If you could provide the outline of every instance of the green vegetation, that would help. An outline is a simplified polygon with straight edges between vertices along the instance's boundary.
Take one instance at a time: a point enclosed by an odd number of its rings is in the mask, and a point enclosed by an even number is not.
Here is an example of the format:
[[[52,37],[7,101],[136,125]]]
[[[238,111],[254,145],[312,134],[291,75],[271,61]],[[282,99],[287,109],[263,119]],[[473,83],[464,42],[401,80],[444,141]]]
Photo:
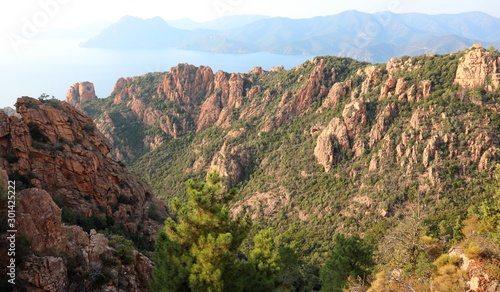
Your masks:
[[[454,283],[461,286],[460,263],[441,255],[460,244],[468,256],[486,260],[492,274],[496,274],[494,256],[499,254],[498,207],[495,200],[494,167],[499,157],[500,115],[498,111],[499,90],[488,92],[482,89],[464,89],[453,83],[457,68],[465,52],[447,55],[403,57],[404,66],[390,74],[406,81],[404,94],[397,96],[393,87],[387,96],[380,97],[381,88],[389,78],[386,65],[375,65],[378,70],[369,83],[363,68],[367,65],[347,58],[319,57],[291,70],[280,70],[258,74],[243,74],[245,92],[259,88],[252,98],[243,98],[241,107],[232,109],[224,126],[213,125],[200,132],[195,132],[200,103],[218,92],[199,92],[189,105],[161,95],[158,86],[169,73],[148,75],[136,78],[126,89],[150,108],[184,126],[175,139],[163,132],[158,123],[145,123],[123,103],[114,104],[112,98],[87,103],[83,106],[97,121],[111,119],[113,126],[108,129],[128,166],[155,190],[157,196],[173,206],[177,214],[158,237],[155,259],[155,285],[173,285],[170,290],[195,289],[202,284],[215,290],[227,290],[228,281],[236,291],[246,288],[240,283],[250,283],[257,290],[305,291],[371,287],[377,291],[401,291],[402,287],[410,287],[417,291],[428,291],[433,284],[438,291]],[[204,208],[205,201],[196,201],[193,192],[208,198],[214,183],[198,184],[216,162],[221,163],[227,172],[237,178],[232,186],[239,190],[232,198],[214,202],[213,220],[220,220],[232,208],[254,217],[252,227],[224,229],[230,221],[203,222],[194,210]],[[366,104],[363,125],[359,120],[349,125],[349,149],[343,150],[333,137],[333,166],[327,174],[314,157],[318,136],[334,117],[344,120],[344,109],[347,104],[361,98]],[[325,59],[322,77],[311,91],[312,101],[306,110],[297,112],[294,104],[318,68],[319,59]],[[345,97],[340,98],[336,106],[321,107],[335,81],[350,84]],[[154,150],[144,148],[146,137],[160,137],[164,143]],[[227,271],[246,271],[256,282],[240,279]],[[430,94],[424,97],[422,83],[431,80]],[[205,251],[220,255],[224,260],[203,255]],[[390,116],[382,120],[385,110],[391,108]],[[226,183],[230,178],[222,176],[221,181]],[[190,180],[187,192],[183,184]],[[176,281],[161,282],[170,277]],[[189,237],[188,243],[179,239]],[[154,218],[154,210],[147,216]]]
[[[35,175],[32,171],[25,172],[27,173],[22,174],[18,171],[14,171],[10,176],[9,174],[9,180],[11,181],[15,181],[16,191],[19,191],[24,189],[33,187],[31,180],[37,177]]]
[[[366,277],[371,274],[371,269],[374,265],[373,256],[373,246],[366,243],[357,235],[348,238],[341,234],[336,234],[334,238],[333,247],[329,257],[321,271],[322,291],[342,292],[348,284],[350,280],[361,284],[366,282]]]
[[[40,130],[40,126],[37,123],[33,122],[29,122],[27,126],[30,134],[32,138],[35,142],[46,143],[49,141],[46,135]]]
[[[241,290],[240,284],[236,278],[241,277],[237,252],[250,227],[248,220],[243,218],[232,220],[226,205],[231,198],[232,192],[226,193],[222,191],[219,175],[212,172],[207,178],[207,183],[197,183],[190,181],[186,183],[189,196],[188,203],[182,205],[176,200],[172,201],[173,207],[177,214],[177,222],[170,218],[166,222],[166,229],[159,234],[155,248],[155,266],[153,274],[154,278],[152,291],[185,291],[188,287],[195,291],[234,291]]]
[[[110,234],[112,235],[109,235],[110,242],[110,246],[114,248],[115,250],[115,255],[119,257],[122,263],[126,265],[131,264],[135,257],[134,252],[135,247],[133,243],[133,242],[127,239],[122,236],[114,234]]]

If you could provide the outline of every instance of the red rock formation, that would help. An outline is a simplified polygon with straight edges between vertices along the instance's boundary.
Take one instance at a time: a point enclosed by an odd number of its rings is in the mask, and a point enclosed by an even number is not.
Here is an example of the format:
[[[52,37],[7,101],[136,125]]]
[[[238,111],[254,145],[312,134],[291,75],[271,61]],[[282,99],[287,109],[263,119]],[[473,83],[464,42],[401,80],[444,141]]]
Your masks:
[[[316,146],[314,150],[314,154],[317,160],[324,168],[325,172],[329,172],[332,166],[335,161],[335,151],[344,151],[350,149],[348,133],[347,129],[344,123],[338,118],[333,118],[329,123],[327,127],[323,130],[319,136],[318,135]],[[339,145],[339,149],[335,149],[335,144]]]
[[[153,201],[151,188],[137,180],[137,178],[124,167],[109,157],[110,146],[89,117],[66,103],[62,102],[55,107],[50,103],[24,97],[17,100],[17,109],[22,118],[8,117],[0,112],[0,153],[2,157],[16,157],[10,161],[0,158],[0,165],[10,174],[16,172],[22,175],[31,175],[30,184],[48,192],[80,216],[105,218],[110,217],[116,222],[121,222],[131,232],[155,234],[159,224],[147,218],[148,211],[153,204],[160,204]],[[131,204],[123,204],[117,201],[126,197]]]
[[[307,80],[298,91],[297,95],[291,103],[291,113],[295,115],[299,115],[307,110],[313,101],[315,99],[319,99],[327,95],[329,89],[320,83],[325,79],[326,69],[326,63],[325,59],[313,59],[312,63],[315,63],[315,67],[308,77]]]
[[[342,116],[348,132],[349,136],[352,141],[356,140],[365,128],[367,123],[367,110],[365,102],[361,98],[360,100],[356,100],[346,105],[343,111]]]
[[[4,183],[7,174],[16,178],[17,200],[17,227],[19,236],[24,236],[31,246],[24,256],[25,264],[19,267],[18,275],[29,291],[79,291],[93,289],[96,283],[92,278],[92,273],[106,274],[107,288],[112,290],[122,286],[127,291],[141,291],[146,289],[151,275],[152,265],[150,260],[138,252],[131,250],[130,259],[120,264],[120,259],[110,241],[105,236],[94,231],[87,233],[79,226],[65,225],[62,221],[62,212],[56,201],[65,209],[67,220],[70,213],[77,222],[99,220],[112,229],[120,225],[124,233],[135,234],[151,244],[161,223],[150,218],[162,220],[167,216],[163,205],[154,199],[150,188],[141,182],[124,167],[107,156],[110,149],[105,139],[96,129],[91,119],[65,102],[43,101],[25,97],[18,99],[16,106],[21,118],[9,117],[0,111],[0,180]],[[0,250],[3,254],[6,245],[2,244]],[[37,188],[22,189],[32,186]]]
[[[379,99],[386,97],[390,90],[396,88],[397,80],[394,76],[390,75],[386,81],[382,87],[381,86],[381,91]]]
[[[94,84],[90,82],[86,81],[87,82],[82,82],[76,83],[70,87],[66,95],[66,102],[80,109],[81,109],[81,103],[88,101],[96,100],[97,98],[95,91]]]
[[[369,147],[372,147],[376,143],[382,139],[389,126],[391,120],[394,116],[397,110],[396,104],[392,103],[385,107],[383,111],[382,111],[377,115],[375,123],[371,130],[369,134]]]
[[[461,86],[467,89],[482,87],[486,84],[488,77],[492,78],[492,81],[497,81],[498,70],[500,66],[500,58],[495,58],[491,53],[487,51],[479,45],[474,45],[461,59],[456,73],[455,82]],[[490,91],[494,91],[498,86],[497,82],[492,82],[489,89]]]
[[[336,82],[330,89],[327,96],[323,102],[322,107],[326,108],[329,107],[335,107],[341,100],[343,98],[346,96],[348,90],[348,86],[343,82]]]
[[[210,170],[215,170],[220,173],[221,177],[224,181],[224,186],[229,189],[237,184],[241,179],[245,172],[245,170],[248,166],[250,159],[250,152],[242,146],[240,145],[233,147],[228,147],[226,143],[224,143],[220,150],[214,156],[211,163]]]

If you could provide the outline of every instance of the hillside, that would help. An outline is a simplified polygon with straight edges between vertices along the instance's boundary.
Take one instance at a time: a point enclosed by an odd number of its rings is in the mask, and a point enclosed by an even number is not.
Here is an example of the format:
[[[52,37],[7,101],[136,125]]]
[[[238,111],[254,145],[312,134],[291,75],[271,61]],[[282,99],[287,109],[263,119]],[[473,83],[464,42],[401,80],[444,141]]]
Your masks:
[[[164,73],[155,73],[119,80],[110,98],[82,103],[83,108],[95,119],[98,128],[113,142],[112,155],[132,167],[135,173],[152,186],[158,196],[168,201],[175,196],[184,196],[184,182],[190,178],[201,180],[211,168],[220,171],[227,188],[236,186],[240,191],[233,203],[233,213],[248,211],[257,226],[272,226],[282,235],[295,243],[301,255],[310,262],[322,262],[331,244],[331,235],[336,232],[363,234],[375,242],[384,235],[380,231],[396,224],[400,218],[413,213],[423,217],[431,235],[439,236],[442,228],[449,230],[454,222],[463,216],[470,205],[478,204],[490,196],[486,186],[490,183],[498,157],[500,120],[498,102],[500,53],[475,46],[465,51],[446,55],[426,55],[391,59],[387,64],[370,64],[337,57],[317,57],[291,70],[275,69],[268,72],[257,68],[246,74],[214,72],[209,68],[182,64]]]
[[[165,284],[204,287],[197,279],[212,279],[212,261],[228,269],[223,281],[214,281],[222,291],[340,291],[343,286],[362,291],[497,291],[500,287],[500,171],[498,167],[500,143],[500,52],[477,45],[453,54],[395,58],[384,64],[370,64],[347,58],[320,56],[290,70],[275,68],[267,72],[258,67],[245,74],[212,71],[209,67],[181,64],[166,72],[119,79],[110,97],[97,100],[92,82],[79,82],[70,87],[65,103],[42,96],[38,99],[19,97],[15,116],[0,112],[0,189],[5,190],[8,179],[16,183],[16,261],[20,291],[142,291]],[[161,198],[174,212],[157,240],[152,258],[153,241],[168,215]],[[1,236],[1,262],[7,262],[7,236]],[[150,279],[159,266],[161,278]],[[2,224],[2,235],[13,231]],[[0,203],[7,205],[7,198],[2,194]],[[7,217],[8,210],[1,209],[2,219]]]
[[[18,115],[8,116],[0,110],[0,184],[2,205],[7,206],[7,190],[15,197],[14,204],[0,210],[2,218],[13,218],[15,223],[2,219],[0,245],[2,268],[1,291],[10,291],[11,285],[5,282],[7,266],[14,258],[16,269],[15,277],[17,291],[97,291],[105,284],[110,289],[137,291],[147,289],[151,276],[152,264],[149,258],[153,247],[155,236],[167,216],[164,204],[155,199],[152,189],[142,182],[122,165],[108,156],[110,145],[97,129],[91,118],[68,104],[54,99],[48,100],[23,97],[17,100],[16,107]],[[10,251],[12,241],[7,241],[7,230],[14,230],[15,242],[14,255]],[[15,212],[14,218],[10,213],[13,208]]]
[[[417,55],[430,53],[443,54],[465,49],[477,42],[487,46],[500,44],[497,28],[500,24],[499,19],[486,14],[477,12],[449,15],[397,14],[388,11],[371,14],[355,11],[347,11],[339,14],[305,19],[293,19],[278,17],[263,17],[243,15],[239,16],[229,16],[210,22],[197,24],[184,20],[173,22],[167,22],[159,18],[148,19],[144,20],[128,16],[124,17],[99,34],[83,43],[83,47],[115,49],[145,48],[154,49],[175,47],[181,49],[222,53],[246,53],[263,52],[292,55],[332,55],[349,57],[359,60],[374,62],[386,62],[394,56]],[[180,29],[173,27],[167,23],[184,28]]]

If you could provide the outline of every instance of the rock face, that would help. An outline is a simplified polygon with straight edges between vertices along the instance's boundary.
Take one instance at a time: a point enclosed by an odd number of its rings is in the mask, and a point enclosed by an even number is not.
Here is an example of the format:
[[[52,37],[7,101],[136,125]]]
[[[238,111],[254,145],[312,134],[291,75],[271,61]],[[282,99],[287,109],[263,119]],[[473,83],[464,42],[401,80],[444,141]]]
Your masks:
[[[25,288],[29,291],[69,291],[69,283],[68,272],[62,257],[46,256],[42,257],[32,256],[25,265],[25,270],[19,271],[19,280],[23,279]]]
[[[335,107],[341,100],[343,98],[346,96],[348,90],[348,86],[343,82],[336,82],[330,89],[327,96],[323,102],[322,107],[328,108],[329,107]]]
[[[290,70],[278,69],[267,71],[257,68],[246,74],[238,73],[214,72],[209,67],[181,64],[164,73],[153,73],[131,78],[120,78],[117,82],[108,104],[112,104],[108,112],[88,107],[96,117],[97,126],[116,146],[111,155],[142,168],[147,167],[141,157],[149,151],[162,151],[171,146],[186,145],[186,152],[181,155],[185,173],[198,175],[202,172],[217,168],[231,186],[247,178],[253,169],[245,165],[256,165],[265,160],[269,147],[282,143],[281,149],[287,149],[296,140],[308,145],[302,156],[314,154],[315,160],[328,172],[335,168],[337,162],[355,166],[349,173],[350,178],[364,178],[377,172],[381,174],[390,167],[399,168],[400,172],[409,175],[421,170],[425,172],[419,180],[423,184],[438,185],[445,164],[454,159],[461,159],[462,170],[456,174],[461,176],[467,167],[474,167],[481,171],[489,172],[498,154],[497,139],[487,140],[485,135],[480,136],[479,129],[491,129],[489,125],[496,124],[495,115],[484,116],[480,128],[464,114],[454,113],[454,109],[441,108],[439,114],[434,109],[448,103],[469,102],[468,90],[457,91],[448,86],[454,82],[466,87],[484,79],[483,87],[493,85],[495,80],[495,57],[498,53],[480,48],[474,48],[468,51],[446,56],[432,55],[394,58],[384,65],[365,64],[342,58],[326,57],[315,58]],[[228,138],[227,133],[241,127],[247,129],[249,138]],[[140,124],[133,133],[142,132],[137,141],[127,140],[129,124]],[[311,169],[300,169],[301,177],[313,176]],[[287,134],[291,142],[272,140]],[[469,140],[458,143],[460,130]],[[290,163],[300,161],[301,157],[292,157]],[[498,111],[494,104],[486,110]],[[164,171],[177,171],[165,165]],[[116,116],[122,117],[121,124],[116,122]],[[468,125],[475,135],[465,131]],[[441,67],[447,71],[437,75]],[[443,100],[439,100],[438,93],[443,93]],[[304,145],[296,145],[297,149],[303,150]],[[197,150],[198,144],[208,146]],[[275,155],[278,160],[286,155]],[[478,102],[473,105],[484,107]],[[287,126],[293,127],[293,134]],[[465,145],[467,149],[457,150]],[[343,160],[353,160],[351,164]]]
[[[120,104],[131,110],[136,119],[149,126],[153,126],[158,124],[163,134],[176,139],[191,130],[199,132],[214,124],[224,126],[233,119],[232,110],[240,108],[247,95],[247,89],[244,83],[251,83],[239,74],[230,74],[220,71],[214,74],[211,68],[204,66],[196,67],[192,65],[180,64],[166,73],[151,75],[154,80],[154,90],[144,93],[144,84],[139,83],[140,77],[128,78],[120,78],[117,82],[111,95],[114,99],[114,104]],[[97,121],[97,126],[103,129],[106,136],[114,136],[115,125],[101,127],[101,123],[109,124],[109,119],[102,119]],[[147,140],[159,142],[154,144],[157,149],[165,140],[157,135],[157,137],[150,136]],[[111,153],[116,157],[126,157],[133,159],[134,155],[125,151]],[[161,111],[151,105],[152,101],[155,105],[162,104],[165,109]],[[250,95],[258,94],[258,86],[251,91]],[[264,74],[257,70],[255,74]]]
[[[363,130],[365,129],[367,121],[367,111],[366,104],[361,98],[360,100],[356,100],[346,105],[342,113],[342,116],[348,132],[350,140],[353,141],[357,139],[360,135]]]
[[[152,200],[152,190],[146,185],[140,182],[128,170],[108,156],[110,149],[107,141],[97,130],[92,120],[66,103],[61,103],[56,107],[34,99],[24,97],[17,100],[17,109],[23,119],[11,118],[3,119],[3,123],[9,130],[0,137],[3,145],[8,145],[1,150],[2,154],[8,154],[17,158],[16,163],[9,163],[3,159],[0,162],[9,173],[19,172],[22,176],[28,174],[33,177],[27,183],[47,191],[80,216],[105,218],[110,217],[117,222],[122,222],[130,232],[152,232],[158,225],[148,220],[139,223],[132,218],[146,218],[151,205],[157,203]],[[134,202],[129,204],[118,202],[121,201]],[[113,209],[110,205],[117,205]]]
[[[338,118],[333,118],[329,123],[327,127],[321,132],[317,139],[316,146],[314,150],[314,154],[319,164],[323,166],[326,172],[330,171],[332,166],[335,161],[335,156],[339,151],[346,150],[350,148],[349,143],[348,131],[344,123]]]
[[[66,102],[76,107],[80,107],[81,103],[87,101],[96,100],[97,98],[95,91],[94,84],[90,82],[86,81],[84,82],[75,83],[75,84],[71,86],[66,95]]]
[[[369,146],[372,147],[376,143],[382,139],[389,125],[390,121],[396,112],[397,108],[396,104],[392,103],[392,104],[386,106],[382,112],[380,112],[376,118],[376,121],[369,134]]]
[[[327,75],[331,75],[330,79],[334,81],[336,77],[334,71],[329,72],[326,68],[326,59],[319,59],[315,58],[312,62],[316,65],[308,77],[307,80],[299,90],[298,89],[297,95],[293,100],[291,104],[291,112],[295,114],[295,115],[300,114],[307,110],[310,105],[314,99],[318,99],[323,97],[327,94],[329,90],[325,86],[321,84],[321,81],[324,80]]]
[[[31,245],[33,252],[40,252],[52,248],[61,250],[64,248],[63,241],[61,217],[61,210],[54,202],[49,194],[44,190],[34,188],[21,191],[18,195],[19,201],[18,210],[19,214],[18,221],[18,228],[20,233],[26,236]]]
[[[36,291],[78,291],[80,287],[72,287],[66,279],[75,280],[75,270],[61,258],[53,255],[49,251],[58,251],[66,253],[72,259],[88,259],[77,265],[83,265],[83,270],[90,273],[92,263],[99,266],[99,273],[104,271],[104,264],[99,256],[106,250],[112,255],[111,248],[103,248],[96,256],[92,256],[92,248],[98,245],[92,243],[92,238],[78,226],[68,226],[63,223],[61,217],[69,224],[81,224],[86,228],[108,228],[126,235],[133,235],[142,240],[146,246],[151,246],[156,233],[167,214],[163,205],[154,199],[152,189],[141,182],[121,164],[108,157],[110,147],[107,141],[97,130],[91,118],[64,102],[44,101],[24,97],[18,99],[16,106],[21,118],[9,117],[0,111],[0,166],[11,178],[16,180],[19,202],[19,232],[25,236],[31,244],[31,251],[34,255],[29,257],[22,278]],[[132,291],[138,291],[146,287],[147,283],[142,280],[133,279],[136,267],[116,269],[131,273],[123,281],[128,282]],[[92,283],[84,281],[83,285],[91,287]],[[141,264],[148,261],[140,258]],[[119,272],[118,280],[124,273]]]
[[[489,85],[488,90],[493,91],[498,88],[500,76],[499,77],[500,57],[495,57],[479,45],[474,45],[461,59],[456,74],[455,83],[467,89],[483,87]],[[488,77],[491,79],[491,84],[487,84]]]
[[[31,245],[31,250],[25,251],[24,262],[19,277],[28,291],[89,291],[105,284],[110,290],[137,291],[146,290],[151,276],[152,265],[150,260],[136,251],[130,250],[127,259],[117,254],[117,247],[113,247],[109,240],[103,235],[91,230],[90,234],[84,231],[78,226],[67,226],[61,222],[61,210],[54,202],[49,194],[43,190],[32,188],[21,191],[17,194],[19,202],[17,222],[19,236],[24,236]],[[55,251],[66,254],[66,261],[61,255],[54,255]]]
[[[228,147],[226,143],[224,143],[219,152],[216,153],[213,158],[211,163],[210,170],[214,170],[218,171],[224,181],[225,179],[224,186],[229,189],[237,184],[242,178],[245,172],[248,167],[250,160],[250,155],[249,151],[245,149],[240,145],[233,147]]]

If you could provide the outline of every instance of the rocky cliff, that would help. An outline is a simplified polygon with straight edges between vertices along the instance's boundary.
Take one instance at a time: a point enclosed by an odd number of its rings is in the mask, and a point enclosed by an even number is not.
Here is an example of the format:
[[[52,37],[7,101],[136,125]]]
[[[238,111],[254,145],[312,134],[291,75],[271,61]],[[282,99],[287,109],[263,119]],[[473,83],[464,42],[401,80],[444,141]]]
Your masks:
[[[452,222],[460,222],[470,206],[489,198],[500,147],[500,92],[497,84],[498,52],[476,46],[455,54],[394,58],[386,64],[367,64],[346,58],[316,57],[290,70],[279,68],[268,71],[256,68],[247,73],[213,72],[209,67],[181,64],[166,72],[118,79],[110,98],[81,101],[74,85],[67,99],[84,111],[53,100],[18,99],[17,108],[20,118],[0,114],[0,165],[19,186],[20,229],[32,247],[22,277],[30,288],[74,289],[73,282],[91,290],[96,284],[111,290],[143,290],[151,265],[146,257],[130,248],[126,254],[120,247],[127,246],[124,235],[144,250],[167,213],[155,200],[152,189],[139,181],[116,160],[123,160],[163,198],[184,197],[184,181],[190,178],[203,179],[209,170],[219,170],[227,188],[238,186],[239,192],[232,203],[232,214],[249,214],[259,228],[272,226],[307,261],[315,263],[323,261],[331,248],[329,244],[334,233],[361,234],[376,241],[403,218],[418,216],[425,222],[429,235],[438,238],[451,238],[456,231]],[[33,206],[34,198],[44,198],[43,203]],[[108,230],[111,234],[102,235],[99,230]]]
[[[189,178],[202,179],[209,170],[215,169],[222,173],[227,187],[239,186],[240,194],[234,203],[237,213],[245,209],[261,224],[273,226],[304,244],[304,253],[310,252],[314,243],[302,238],[328,239],[335,232],[367,233],[374,222],[391,222],[400,216],[422,211],[437,225],[443,212],[457,217],[457,212],[466,212],[466,202],[483,197],[482,185],[491,178],[499,153],[500,143],[498,130],[500,125],[495,63],[499,53],[476,46],[467,50],[447,55],[427,55],[391,59],[387,64],[368,64],[346,58],[316,57],[290,70],[279,68],[268,71],[256,68],[247,73],[212,72],[210,68],[182,64],[166,72],[119,79],[110,98],[85,103],[84,108],[95,120],[98,128],[110,139],[117,150],[111,154],[128,164],[157,190],[157,194],[168,199],[184,194],[183,182]]]
[[[455,82],[466,89],[485,87],[489,91],[494,91],[499,87],[500,77],[500,56],[495,52],[490,52],[481,47],[481,45],[477,44],[472,47],[461,59],[456,75]]]
[[[87,82],[78,82],[71,86],[66,95],[66,102],[80,109],[81,109],[81,103],[88,101],[96,100],[97,98],[95,91],[94,84],[90,82],[86,81]]]
[[[106,286],[109,291],[141,291],[146,289],[152,265],[149,259],[135,250],[134,245],[144,250],[151,249],[155,235],[167,215],[164,205],[155,199],[151,188],[140,181],[121,164],[109,157],[110,147],[104,137],[98,130],[90,117],[66,103],[55,100],[38,100],[26,97],[18,98],[16,108],[21,118],[0,113],[0,169],[11,180],[16,181],[18,237],[25,237],[26,249],[23,258],[24,263],[19,269],[19,277],[28,291],[87,291]],[[106,236],[94,230],[106,230]]]

